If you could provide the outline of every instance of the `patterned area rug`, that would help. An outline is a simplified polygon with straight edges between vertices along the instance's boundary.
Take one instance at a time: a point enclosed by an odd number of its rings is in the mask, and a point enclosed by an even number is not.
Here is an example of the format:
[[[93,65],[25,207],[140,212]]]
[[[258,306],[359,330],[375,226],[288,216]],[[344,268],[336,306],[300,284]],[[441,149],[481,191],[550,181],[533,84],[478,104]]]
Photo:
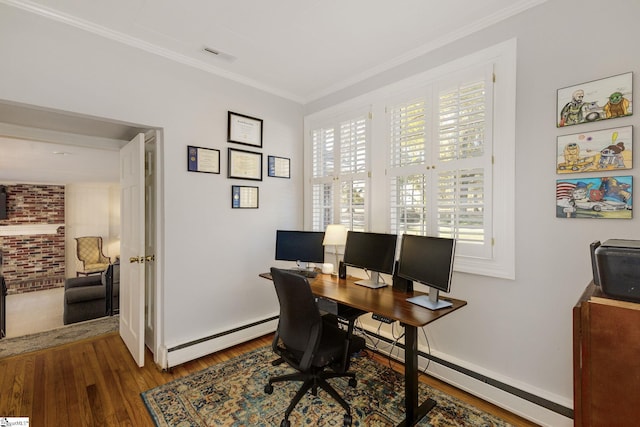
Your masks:
[[[39,350],[64,344],[119,330],[119,315],[102,318],[68,325],[51,330],[23,336],[19,337],[0,339],[0,358],[12,356],[20,354]]]
[[[267,346],[142,393],[142,398],[157,426],[279,426],[287,406],[301,383],[274,383],[274,391],[270,396],[263,391],[269,377],[293,371],[284,364],[275,367],[270,364],[275,358],[269,346]],[[396,426],[404,417],[403,399],[404,377],[390,368],[365,357],[358,357],[353,360],[351,367],[357,374],[358,384],[356,388],[349,387],[346,379],[332,379],[331,383],[352,407],[353,426]],[[420,402],[431,396],[438,404],[418,425],[427,426],[511,426],[506,422],[424,384],[420,383]],[[308,393],[297,406],[289,418],[292,426],[342,426],[344,410],[321,389],[316,397]]]

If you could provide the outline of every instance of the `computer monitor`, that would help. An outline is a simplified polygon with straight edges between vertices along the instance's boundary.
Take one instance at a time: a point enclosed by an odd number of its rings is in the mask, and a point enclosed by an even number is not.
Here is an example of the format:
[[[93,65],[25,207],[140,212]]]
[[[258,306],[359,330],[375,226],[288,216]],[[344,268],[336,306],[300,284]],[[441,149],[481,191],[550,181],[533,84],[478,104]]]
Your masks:
[[[455,239],[404,234],[402,238],[399,258],[397,275],[412,281],[421,283],[429,287],[429,295],[422,295],[409,298],[406,301],[434,310],[451,306],[451,302],[439,299],[439,292],[450,292],[451,278],[453,270],[455,247],[456,243]]]
[[[277,230],[276,235],[276,241],[275,260],[295,261],[300,269],[308,269],[310,263],[316,263],[320,264],[324,262],[324,248],[322,244],[325,232],[287,230]]]
[[[387,284],[380,281],[379,273],[385,273],[392,274],[393,270],[396,250],[397,235],[393,234],[348,231],[344,253],[344,264],[354,267],[365,269],[370,273],[370,279],[357,281],[354,283],[372,288],[377,288],[386,286]]]

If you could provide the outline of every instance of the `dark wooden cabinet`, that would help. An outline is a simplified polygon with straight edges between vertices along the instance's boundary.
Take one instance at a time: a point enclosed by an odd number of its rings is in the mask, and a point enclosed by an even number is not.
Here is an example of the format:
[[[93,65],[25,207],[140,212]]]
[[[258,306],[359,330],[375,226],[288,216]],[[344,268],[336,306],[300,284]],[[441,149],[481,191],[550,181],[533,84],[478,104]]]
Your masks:
[[[573,310],[574,418],[574,425],[579,426],[637,426],[640,420],[640,304],[612,299],[604,295],[592,282],[587,288]]]

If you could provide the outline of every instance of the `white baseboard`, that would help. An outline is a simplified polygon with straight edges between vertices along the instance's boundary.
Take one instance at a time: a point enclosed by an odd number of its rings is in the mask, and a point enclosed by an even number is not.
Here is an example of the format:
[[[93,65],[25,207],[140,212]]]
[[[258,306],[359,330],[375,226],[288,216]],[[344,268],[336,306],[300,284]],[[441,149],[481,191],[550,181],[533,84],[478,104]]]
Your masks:
[[[245,327],[232,328],[232,332],[226,333],[217,333],[214,338],[193,341],[193,345],[176,346],[171,349],[166,350],[166,357],[161,358],[167,364],[162,368],[170,368],[181,364],[233,346],[276,331],[278,319],[275,319]]]

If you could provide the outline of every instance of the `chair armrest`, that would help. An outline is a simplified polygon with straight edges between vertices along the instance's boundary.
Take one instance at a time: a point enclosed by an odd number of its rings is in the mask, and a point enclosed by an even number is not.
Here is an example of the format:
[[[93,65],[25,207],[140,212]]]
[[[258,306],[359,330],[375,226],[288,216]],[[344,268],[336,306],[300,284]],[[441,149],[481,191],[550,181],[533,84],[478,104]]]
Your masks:
[[[84,261],[80,260],[77,257],[75,260],[76,267],[76,271],[79,272],[84,272],[85,268],[85,264]]]
[[[91,286],[102,285],[101,278],[100,276],[87,276],[85,277],[69,278],[65,280],[65,289],[69,289],[73,288]]]

